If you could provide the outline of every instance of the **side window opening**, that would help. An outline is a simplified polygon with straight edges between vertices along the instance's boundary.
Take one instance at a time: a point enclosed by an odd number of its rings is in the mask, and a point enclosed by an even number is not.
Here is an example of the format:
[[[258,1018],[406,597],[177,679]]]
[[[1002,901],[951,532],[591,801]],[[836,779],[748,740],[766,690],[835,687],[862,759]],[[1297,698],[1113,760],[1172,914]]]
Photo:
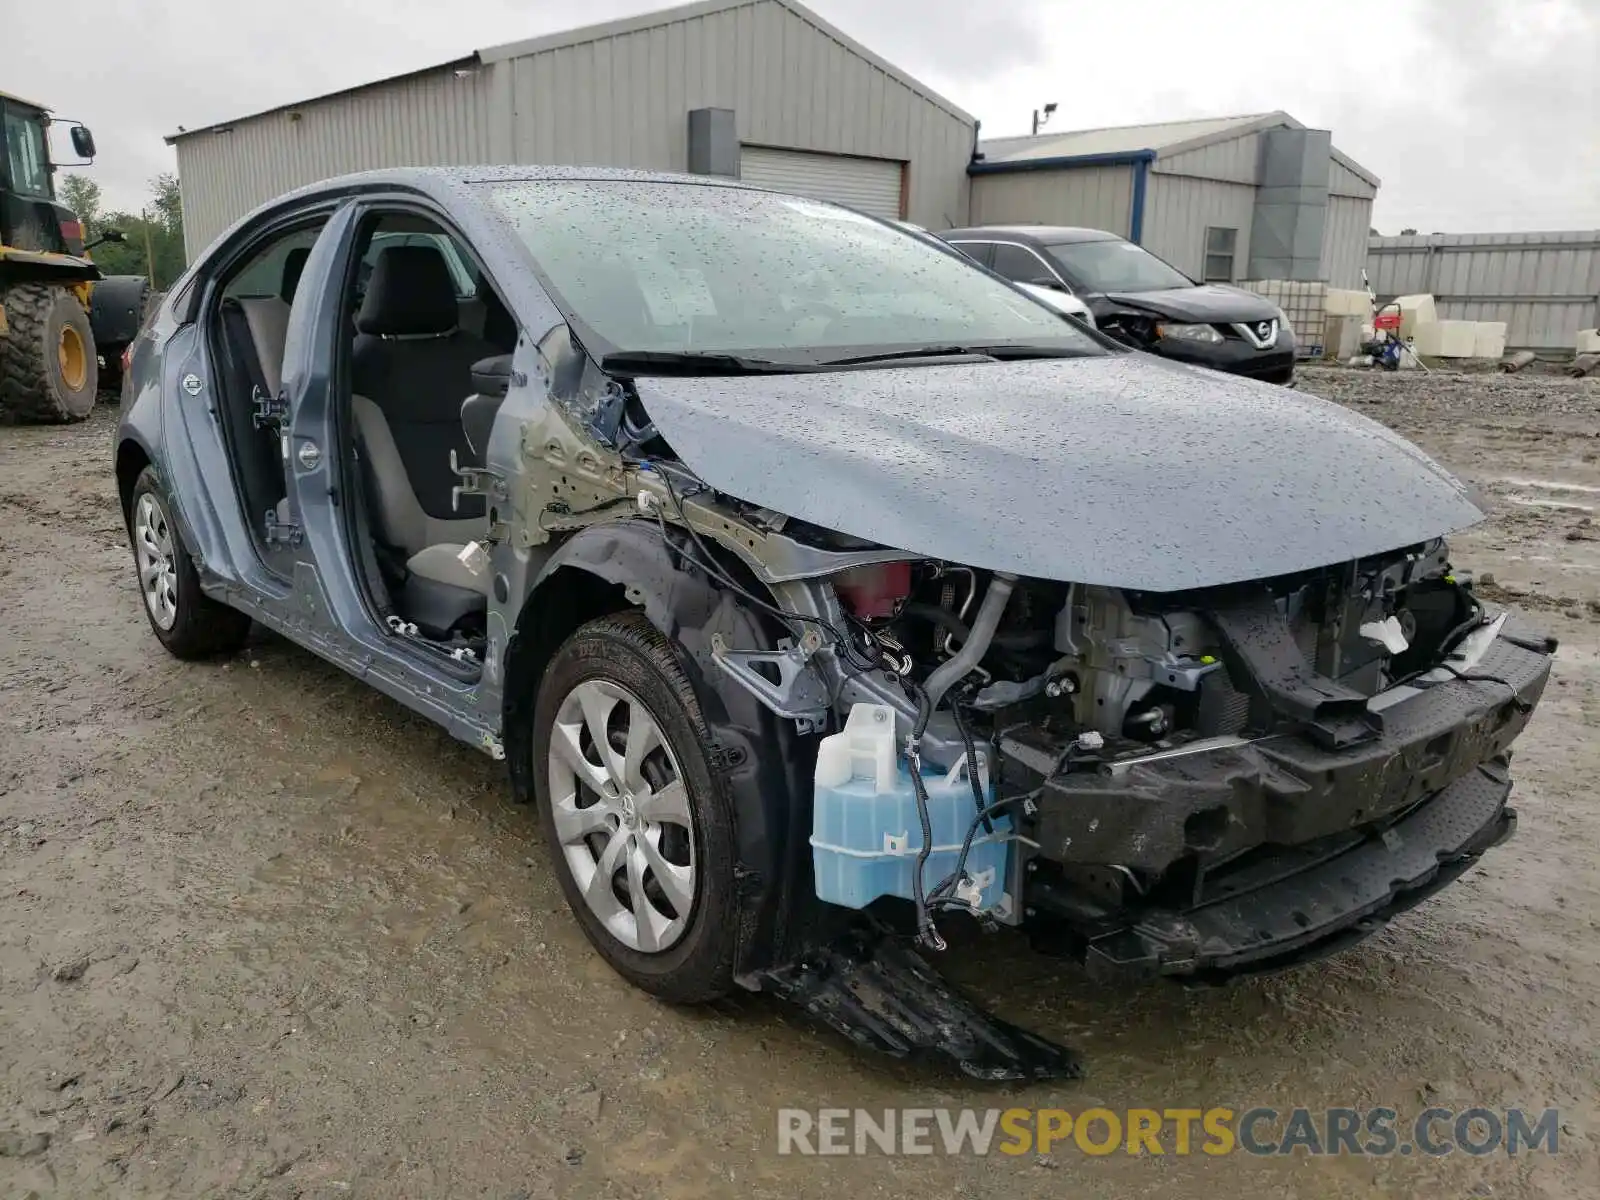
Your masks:
[[[222,296],[242,299],[278,298],[291,304],[306,259],[325,222],[319,222],[293,230],[271,241],[245,263],[227,280],[222,289]]]
[[[281,394],[283,358],[293,296],[309,252],[328,221],[324,215],[270,235],[220,280],[205,316],[217,366],[215,392],[247,525],[263,546],[270,523],[288,524],[289,516],[282,450],[277,428],[254,420],[259,406],[273,401]]]
[[[1033,252],[1023,247],[1006,243],[998,243],[994,246],[993,269],[999,274],[1017,282],[1048,285],[1055,282],[1053,275]]]

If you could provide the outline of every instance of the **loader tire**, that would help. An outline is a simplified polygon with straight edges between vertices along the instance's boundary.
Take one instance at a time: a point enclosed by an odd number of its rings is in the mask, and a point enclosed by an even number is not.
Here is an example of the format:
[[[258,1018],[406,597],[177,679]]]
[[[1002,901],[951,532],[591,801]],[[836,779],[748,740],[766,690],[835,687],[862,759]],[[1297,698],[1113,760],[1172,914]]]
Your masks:
[[[94,408],[98,378],[98,363],[89,318],[73,294],[64,287],[41,284],[22,284],[6,289],[1,297],[9,332],[0,338],[0,417],[16,423],[63,423],[84,420]]]

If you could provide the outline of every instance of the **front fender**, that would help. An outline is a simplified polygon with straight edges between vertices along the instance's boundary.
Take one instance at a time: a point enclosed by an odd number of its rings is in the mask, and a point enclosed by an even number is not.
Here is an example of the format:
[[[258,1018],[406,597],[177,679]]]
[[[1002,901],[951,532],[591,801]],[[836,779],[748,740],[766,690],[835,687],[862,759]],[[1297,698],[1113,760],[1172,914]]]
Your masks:
[[[540,613],[561,612],[564,594],[582,593],[582,576],[636,607],[671,641],[694,688],[711,735],[709,757],[733,804],[738,854],[736,869],[742,912],[738,973],[742,976],[785,959],[798,943],[800,917],[812,908],[810,878],[811,781],[819,737],[798,735],[793,722],[781,720],[712,661],[713,634],[740,648],[774,649],[780,632],[771,618],[681,559],[669,534],[645,520],[621,520],[580,530],[548,559],[534,581],[509,652],[508,678],[539,667],[556,648],[534,634]],[[514,730],[531,730],[531,721],[506,719],[507,751],[514,771],[531,766],[528,746],[513,745]]]

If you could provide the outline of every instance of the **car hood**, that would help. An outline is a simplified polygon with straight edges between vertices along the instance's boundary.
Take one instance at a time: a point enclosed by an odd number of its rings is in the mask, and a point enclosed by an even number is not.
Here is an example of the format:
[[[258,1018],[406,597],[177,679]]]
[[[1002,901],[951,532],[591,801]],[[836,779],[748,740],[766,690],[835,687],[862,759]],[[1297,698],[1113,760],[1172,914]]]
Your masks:
[[[1130,353],[1098,357],[745,377],[637,378],[636,389],[652,421],[685,464],[718,491],[836,531],[920,555],[1039,578],[1166,592],[1264,578],[1383,552],[1455,531],[1483,519],[1463,485],[1407,441],[1365,418],[1305,394]]]
[[[1158,316],[1193,323],[1248,322],[1274,319],[1280,315],[1278,307],[1255,293],[1221,285],[1205,285],[1194,287],[1147,292],[1107,294],[1104,299],[1118,306],[1146,311]]]

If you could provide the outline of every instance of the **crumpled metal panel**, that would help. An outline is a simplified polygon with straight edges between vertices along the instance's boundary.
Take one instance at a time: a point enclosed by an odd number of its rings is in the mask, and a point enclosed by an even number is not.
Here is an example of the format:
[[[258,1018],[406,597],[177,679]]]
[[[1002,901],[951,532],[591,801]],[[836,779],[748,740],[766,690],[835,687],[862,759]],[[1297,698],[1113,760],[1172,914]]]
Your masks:
[[[1102,357],[730,378],[638,378],[635,386],[654,423],[683,461],[716,490],[827,528],[923,555],[1038,578],[1170,592],[1263,578],[1374,555],[1459,530],[1484,518],[1463,484],[1410,443],[1370,420],[1303,393],[1133,354]]]

